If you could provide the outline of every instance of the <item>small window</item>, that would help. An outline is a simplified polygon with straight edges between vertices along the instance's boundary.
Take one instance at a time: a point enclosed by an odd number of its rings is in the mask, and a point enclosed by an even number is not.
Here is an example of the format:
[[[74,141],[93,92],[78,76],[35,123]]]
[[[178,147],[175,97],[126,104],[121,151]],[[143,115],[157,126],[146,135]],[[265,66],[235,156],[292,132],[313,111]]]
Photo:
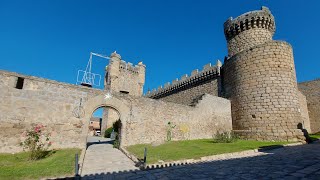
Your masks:
[[[24,78],[20,77],[17,78],[16,89],[23,89],[24,82]]]
[[[128,91],[120,91],[120,93],[126,94],[130,94],[129,93]]]

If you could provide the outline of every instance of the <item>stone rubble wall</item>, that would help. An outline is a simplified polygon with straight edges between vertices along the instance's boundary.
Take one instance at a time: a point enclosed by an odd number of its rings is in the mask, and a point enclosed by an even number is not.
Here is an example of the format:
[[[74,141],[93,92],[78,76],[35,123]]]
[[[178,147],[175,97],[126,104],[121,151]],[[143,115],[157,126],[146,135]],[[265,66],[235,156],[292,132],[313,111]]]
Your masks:
[[[167,139],[168,122],[175,126],[172,130],[172,140],[180,140],[195,139],[212,138],[217,132],[230,131],[232,130],[231,105],[229,100],[207,94],[205,94],[199,102],[194,107],[162,101],[163,100],[155,100],[147,98],[133,99],[132,102],[132,119],[126,123],[125,133],[127,138],[125,146],[137,144],[151,143],[156,144],[160,144],[166,141]]]
[[[18,145],[23,138],[22,133],[26,130],[37,124],[41,124],[45,126],[47,131],[51,133],[52,148],[66,148],[75,147],[80,148],[84,146],[84,142],[81,140],[84,138],[83,127],[84,122],[75,117],[72,112],[78,106],[82,97],[82,103],[85,104],[86,100],[102,92],[101,90],[87,88],[81,86],[71,85],[50,80],[8,72],[0,71],[0,138],[0,152],[17,152],[23,150]],[[16,89],[17,76],[24,78],[24,82],[23,89]]]
[[[299,83],[298,86],[300,91],[306,96],[308,109],[309,117],[310,119],[311,133],[315,133],[320,132],[320,79],[317,79],[317,80]]]
[[[167,134],[167,124],[169,121],[176,126],[172,131],[172,139],[176,140],[206,138],[211,138],[218,131],[231,131],[232,127],[231,112],[231,106],[229,100],[205,94],[193,107],[142,97],[133,96],[116,92],[112,93],[111,99],[105,99],[106,91],[68,84],[4,71],[0,71],[0,152],[5,152],[10,153],[23,151],[19,144],[23,139],[23,132],[29,129],[36,124],[43,124],[46,128],[46,132],[51,133],[52,148],[85,148],[86,140],[88,133],[89,121],[93,113],[97,108],[106,106],[113,108],[119,112],[123,126],[121,133],[121,140],[122,146],[132,145],[142,143],[162,143],[166,140]],[[74,110],[78,108],[82,97],[82,107],[83,113],[80,118],[75,117]],[[24,78],[24,84],[22,89],[15,89],[18,77]]]

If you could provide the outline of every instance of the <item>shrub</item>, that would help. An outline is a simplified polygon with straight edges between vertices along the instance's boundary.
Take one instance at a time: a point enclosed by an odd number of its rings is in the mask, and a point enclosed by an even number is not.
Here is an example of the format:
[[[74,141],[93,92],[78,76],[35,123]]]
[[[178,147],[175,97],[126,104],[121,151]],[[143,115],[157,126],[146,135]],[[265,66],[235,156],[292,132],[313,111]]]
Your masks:
[[[113,128],[111,127],[105,130],[104,138],[105,137],[106,138],[110,138],[111,134],[113,130]]]
[[[48,149],[51,145],[52,144],[49,140],[49,134],[43,134],[44,126],[40,124],[37,125],[30,129],[32,130],[28,130],[25,132],[25,140],[20,143],[24,150],[26,150],[30,151],[30,159],[33,160],[37,160],[45,157],[48,153]]]
[[[216,143],[229,143],[237,141],[239,139],[238,135],[234,134],[236,133],[230,132],[224,132],[220,133],[218,132],[214,135],[213,140],[213,142]]]
[[[113,126],[114,132],[119,132],[119,131],[121,128],[121,122],[119,118],[118,120],[113,123]]]
[[[119,135],[116,131],[115,134],[115,139],[113,143],[113,148],[115,148],[119,149],[120,145]]]
[[[113,128],[115,135],[115,139],[113,143],[113,148],[115,148],[119,149],[120,145],[120,140],[119,133],[122,133],[120,132],[121,130],[121,122],[119,118],[117,121],[113,123]]]

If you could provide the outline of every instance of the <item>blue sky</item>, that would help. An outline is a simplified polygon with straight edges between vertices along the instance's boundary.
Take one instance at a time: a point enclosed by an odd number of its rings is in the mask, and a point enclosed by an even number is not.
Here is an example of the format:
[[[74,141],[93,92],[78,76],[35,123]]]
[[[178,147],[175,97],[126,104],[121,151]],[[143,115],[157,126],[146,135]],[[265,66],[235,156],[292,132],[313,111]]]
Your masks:
[[[196,69],[200,69],[209,62],[215,63],[217,58],[222,60],[227,53],[226,43],[223,32],[223,23],[231,16],[235,17],[250,10],[260,9],[261,5],[268,6],[276,18],[277,31],[273,39],[288,41],[293,45],[298,82],[316,79],[320,77],[319,47],[320,37],[318,33],[320,26],[319,20],[320,16],[320,1],[316,0],[303,1],[299,0],[236,0],[221,1],[205,0],[109,0],[81,0],[11,1],[0,0],[0,69],[47,78],[68,83],[75,84],[77,71],[86,67],[90,51],[108,55],[115,50],[126,60],[135,64],[142,60],[147,66],[145,90],[155,88]],[[102,74],[107,61],[100,58],[93,58],[93,72]]]

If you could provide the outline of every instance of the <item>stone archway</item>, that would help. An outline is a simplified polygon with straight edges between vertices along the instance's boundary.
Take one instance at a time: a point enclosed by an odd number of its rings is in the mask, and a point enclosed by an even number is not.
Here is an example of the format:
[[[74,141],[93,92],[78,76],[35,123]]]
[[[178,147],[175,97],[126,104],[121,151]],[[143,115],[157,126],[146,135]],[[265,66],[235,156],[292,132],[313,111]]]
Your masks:
[[[119,113],[119,117],[121,121],[122,125],[121,128],[121,132],[125,132],[126,123],[129,120],[130,116],[130,108],[129,103],[126,99],[113,95],[109,98],[105,98],[105,94],[101,94],[89,99],[88,100],[84,105],[84,109],[85,113],[84,117],[82,118],[83,124],[82,132],[83,138],[83,142],[87,142],[89,127],[89,123],[88,118],[89,120],[91,116],[94,111],[100,107],[109,107],[114,109]],[[120,135],[120,139],[121,145],[126,144],[126,135],[125,133],[121,133]],[[86,146],[86,144],[83,145]]]
[[[97,108],[91,116],[90,121],[89,127],[90,131],[89,135],[92,136],[99,136],[93,132],[96,130],[100,131],[100,136],[103,137],[105,136],[105,131],[110,128],[112,128],[114,123],[120,120],[121,120],[120,117],[121,116],[119,111],[109,106],[101,106]]]

